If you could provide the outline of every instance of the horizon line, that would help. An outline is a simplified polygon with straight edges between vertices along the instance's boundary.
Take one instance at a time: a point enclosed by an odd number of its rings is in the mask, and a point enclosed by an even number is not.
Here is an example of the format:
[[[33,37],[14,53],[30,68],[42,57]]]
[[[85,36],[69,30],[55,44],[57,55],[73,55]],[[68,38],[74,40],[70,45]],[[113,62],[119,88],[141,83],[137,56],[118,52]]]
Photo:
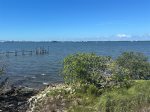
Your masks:
[[[90,40],[84,41],[80,40],[74,41],[76,40],[68,40],[62,41],[64,40],[50,40],[42,41],[44,40],[39,41],[41,40],[37,41],[33,40],[34,41],[30,40],[32,41],[28,40],[0,40],[1,43],[10,42],[149,42],[150,40]]]

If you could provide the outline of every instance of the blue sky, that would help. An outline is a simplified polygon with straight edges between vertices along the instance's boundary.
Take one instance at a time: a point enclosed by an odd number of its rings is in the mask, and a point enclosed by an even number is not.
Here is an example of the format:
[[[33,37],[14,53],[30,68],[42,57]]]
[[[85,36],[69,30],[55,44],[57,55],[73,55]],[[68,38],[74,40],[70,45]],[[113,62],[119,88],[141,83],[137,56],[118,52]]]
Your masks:
[[[150,40],[150,0],[0,0],[0,40],[32,40],[36,41],[58,40],[64,41],[69,40],[80,41],[85,40]]]

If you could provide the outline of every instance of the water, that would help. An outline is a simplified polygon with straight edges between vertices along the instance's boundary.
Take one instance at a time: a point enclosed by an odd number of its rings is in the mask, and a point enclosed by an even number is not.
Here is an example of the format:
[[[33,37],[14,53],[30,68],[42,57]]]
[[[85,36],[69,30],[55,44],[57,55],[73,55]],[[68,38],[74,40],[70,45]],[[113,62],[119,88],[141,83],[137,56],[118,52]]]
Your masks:
[[[2,76],[4,77],[9,77],[10,84],[11,83],[12,83],[16,85],[21,85],[38,88],[43,86],[45,84],[52,83],[56,83],[63,82],[63,80],[60,74],[63,58],[70,54],[76,53],[79,52],[90,52],[95,53],[98,55],[111,56],[115,58],[123,52],[126,51],[132,51],[141,52],[143,53],[150,58],[150,42],[24,42],[18,43],[20,42],[15,42],[13,43],[0,43],[0,52],[12,51],[17,50],[32,50],[38,47],[45,46],[45,47],[50,46],[49,49],[50,53],[47,55],[34,55],[16,56],[12,56],[8,57],[0,55],[0,58],[1,62],[5,63],[7,67],[6,70],[6,74]]]

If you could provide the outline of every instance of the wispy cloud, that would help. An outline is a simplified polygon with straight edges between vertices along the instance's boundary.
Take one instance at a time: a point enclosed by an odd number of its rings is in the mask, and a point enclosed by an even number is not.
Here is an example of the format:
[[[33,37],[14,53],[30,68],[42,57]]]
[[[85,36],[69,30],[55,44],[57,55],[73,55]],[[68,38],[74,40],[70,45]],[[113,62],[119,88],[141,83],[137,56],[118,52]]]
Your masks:
[[[115,36],[117,40],[128,40],[132,41],[137,40],[150,40],[150,33],[148,33],[141,35],[132,35],[121,33],[119,34],[118,34]]]
[[[128,38],[132,37],[130,36],[132,35],[122,34],[118,34],[115,36],[121,39]]]

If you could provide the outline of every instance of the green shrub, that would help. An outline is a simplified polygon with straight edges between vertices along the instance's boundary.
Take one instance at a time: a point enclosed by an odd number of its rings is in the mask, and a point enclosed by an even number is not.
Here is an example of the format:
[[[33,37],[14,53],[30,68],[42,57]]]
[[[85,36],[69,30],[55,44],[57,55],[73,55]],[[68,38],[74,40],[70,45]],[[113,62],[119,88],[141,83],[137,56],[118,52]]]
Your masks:
[[[104,56],[98,56],[94,54],[78,53],[80,54],[77,54],[71,55],[65,58],[64,61],[63,75],[66,83],[73,84],[78,87],[77,85],[80,85],[80,89],[81,87],[85,92],[88,87],[85,85],[93,85],[98,88],[101,89],[101,88],[120,87],[129,87],[131,84],[130,77],[130,73],[129,69],[122,66],[118,65],[118,59],[117,61],[113,61],[110,57]]]
[[[90,95],[99,96],[101,93],[102,95],[102,90],[97,88],[96,86],[91,84],[92,85],[89,85],[86,91],[86,93]]]
[[[130,80],[129,74],[129,70],[117,65],[117,63],[115,62],[113,62],[110,67],[111,74],[112,74],[110,78],[110,84],[107,85],[114,88],[115,86],[115,88],[118,87],[116,88],[125,87],[130,87],[131,85],[132,80]]]
[[[141,53],[133,52],[124,52],[122,55],[117,58],[116,62],[118,65],[119,66],[123,68],[128,70],[129,72],[129,74],[128,74],[131,79],[150,79],[150,63],[148,62],[148,58]]]
[[[94,54],[79,53],[77,54],[71,55],[65,58],[64,61],[63,75],[66,83],[70,84],[74,84],[74,87],[79,90],[77,91],[86,92],[89,88],[90,90],[91,85],[101,90],[101,89],[116,88],[124,87],[129,88],[132,84],[132,80],[135,79],[149,79],[150,77],[150,64],[147,57],[140,53],[129,52],[125,52],[114,61],[110,57],[104,56],[98,56]]]
[[[110,57],[96,56],[98,55],[92,54],[78,53],[80,54],[71,55],[67,57],[64,59],[64,63],[63,74],[65,81],[66,82],[70,84],[78,83],[85,84],[93,84],[97,87],[100,87],[102,83],[104,83],[106,82],[106,78],[107,72],[109,65],[112,61]]]
[[[82,53],[71,55],[67,57],[64,59],[63,74],[66,83],[71,84],[71,86],[75,91],[73,95],[74,95],[79,98],[77,105],[73,105],[70,109],[70,111],[97,111],[97,107],[99,107],[99,111],[102,112],[131,112],[150,111],[150,94],[149,96],[150,91],[149,84],[150,86],[150,81],[134,80],[137,79],[150,79],[150,64],[147,57],[140,53],[129,52],[125,52],[115,60],[114,61],[109,57],[102,56],[98,56],[94,54],[90,54]]]

